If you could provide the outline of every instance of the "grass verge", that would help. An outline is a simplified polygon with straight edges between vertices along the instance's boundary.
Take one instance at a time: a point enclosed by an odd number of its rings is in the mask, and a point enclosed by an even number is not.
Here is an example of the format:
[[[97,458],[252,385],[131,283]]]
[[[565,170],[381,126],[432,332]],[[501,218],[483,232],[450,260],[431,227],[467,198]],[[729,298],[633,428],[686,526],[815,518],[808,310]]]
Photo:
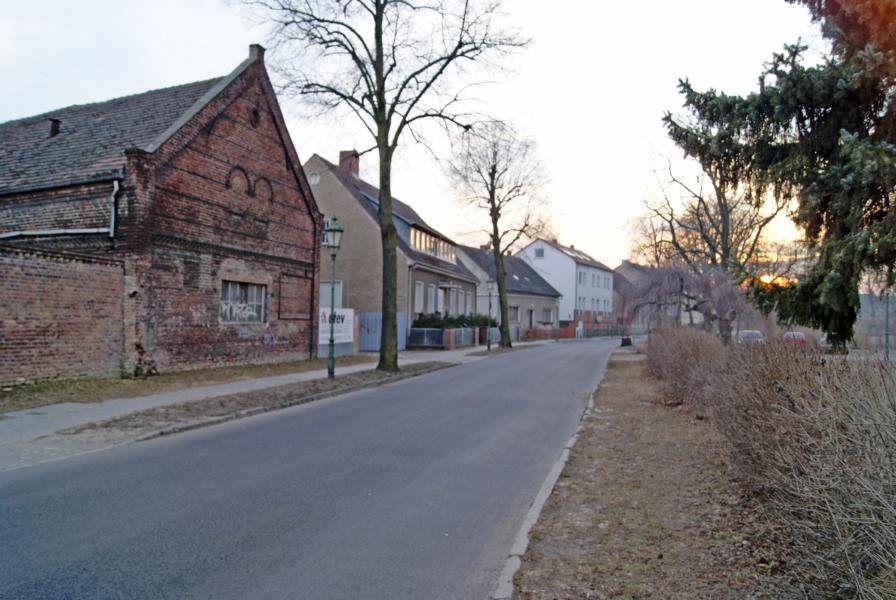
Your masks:
[[[112,399],[129,398],[167,392],[187,388],[225,383],[248,379],[325,369],[327,360],[323,358],[288,362],[203,369],[162,374],[144,378],[120,378],[49,380],[0,389],[0,414],[66,402],[100,402]],[[338,367],[375,362],[376,358],[372,356],[349,356],[335,359]]]
[[[342,375],[332,380],[324,378],[255,391],[157,407],[58,431],[63,435],[74,435],[106,430],[114,430],[127,433],[128,437],[139,437],[145,434],[172,429],[198,423],[207,423],[305,403],[327,396],[390,382],[452,365],[453,363],[430,361],[403,366],[399,374],[370,370]]]
[[[583,422],[582,429],[563,472],[530,535],[530,542],[514,581],[516,599],[558,598],[590,599],[609,598],[778,598],[773,559],[763,541],[762,528],[754,510],[747,507],[723,460],[717,435],[705,421],[699,421],[681,411],[663,407],[661,387],[649,376],[644,356],[633,353],[617,353],[610,359],[605,379],[595,394],[595,408]]]

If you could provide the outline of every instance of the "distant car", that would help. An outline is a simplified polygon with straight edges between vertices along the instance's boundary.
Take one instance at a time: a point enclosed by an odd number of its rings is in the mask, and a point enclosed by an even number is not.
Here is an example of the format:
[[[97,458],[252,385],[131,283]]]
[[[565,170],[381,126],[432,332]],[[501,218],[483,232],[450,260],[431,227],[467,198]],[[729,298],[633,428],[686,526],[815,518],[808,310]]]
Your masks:
[[[762,332],[757,330],[743,330],[738,333],[738,341],[742,344],[761,344],[766,341]]]
[[[806,336],[803,332],[793,331],[784,333],[782,337],[782,341],[786,344],[802,347],[807,347],[809,344],[808,340]]]

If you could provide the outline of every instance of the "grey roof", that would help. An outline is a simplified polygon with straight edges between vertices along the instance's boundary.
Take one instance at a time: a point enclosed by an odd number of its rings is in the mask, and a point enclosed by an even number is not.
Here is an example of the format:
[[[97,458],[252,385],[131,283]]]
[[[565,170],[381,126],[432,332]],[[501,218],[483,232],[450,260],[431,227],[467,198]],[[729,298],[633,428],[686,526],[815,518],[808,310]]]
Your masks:
[[[504,257],[505,279],[508,292],[512,293],[554,297],[559,297],[562,295],[540,276],[536,272],[529,264],[519,257],[509,255]],[[492,251],[483,249],[464,246],[460,246],[461,250],[474,262],[493,279],[497,275]]]
[[[601,269],[606,271],[613,272],[610,268],[595,259],[589,255],[571,246],[565,246],[554,240],[542,239],[540,240],[551,246],[573,259],[576,263]]]
[[[0,194],[75,183],[108,179],[120,173],[125,161],[124,151],[131,147],[148,148],[224,77],[207,80],[156,90],[96,103],[66,107],[39,115],[0,124]],[[59,120],[59,134],[50,137],[50,118]]]
[[[336,165],[317,155],[317,157],[343,184],[353,195],[364,209],[378,222],[378,205],[379,189],[362,179],[346,174]],[[458,262],[449,262],[429,254],[415,250],[404,240],[398,235],[397,245],[407,256],[416,262],[450,272],[459,277],[476,283],[476,278],[468,269]],[[426,223],[412,207],[392,196],[393,214],[417,228],[427,232],[448,242],[457,247],[455,242]]]

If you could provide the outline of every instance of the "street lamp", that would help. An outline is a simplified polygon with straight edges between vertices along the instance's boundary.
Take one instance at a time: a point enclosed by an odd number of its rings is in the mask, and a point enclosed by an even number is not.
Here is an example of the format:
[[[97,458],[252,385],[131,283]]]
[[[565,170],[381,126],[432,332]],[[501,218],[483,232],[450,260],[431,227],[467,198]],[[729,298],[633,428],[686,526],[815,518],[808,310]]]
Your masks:
[[[334,335],[335,313],[335,280],[336,275],[335,266],[335,262],[338,251],[340,247],[341,239],[344,229],[337,223],[337,219],[334,215],[325,225],[323,232],[323,240],[322,245],[330,250],[331,262],[331,277],[330,284],[331,296],[329,321],[330,325],[328,358],[327,365],[328,379],[334,379],[335,375],[335,352]]]

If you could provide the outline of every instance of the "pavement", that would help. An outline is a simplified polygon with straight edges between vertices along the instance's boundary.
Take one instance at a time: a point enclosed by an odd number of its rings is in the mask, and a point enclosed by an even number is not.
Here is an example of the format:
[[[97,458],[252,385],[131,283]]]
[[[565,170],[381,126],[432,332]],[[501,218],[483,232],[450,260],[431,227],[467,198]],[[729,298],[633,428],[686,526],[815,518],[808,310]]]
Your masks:
[[[486,598],[494,588],[516,534],[537,493],[571,435],[618,339],[550,344],[480,360],[381,387],[156,440],[122,446],[0,473],[0,598],[447,598]]]
[[[175,391],[125,399],[115,399],[94,403],[80,403],[68,402],[0,414],[0,471],[17,468],[132,441],[126,437],[97,435],[77,437],[54,435],[59,430],[100,421],[151,408],[258,390],[322,378],[326,377],[326,369],[258,378],[213,385],[193,387]],[[482,351],[484,347],[471,347],[445,351],[411,351],[400,353],[399,366],[428,361],[462,363],[482,359],[470,355]],[[376,363],[338,367],[337,375],[373,369]],[[522,348],[538,342],[517,342],[514,346]]]

